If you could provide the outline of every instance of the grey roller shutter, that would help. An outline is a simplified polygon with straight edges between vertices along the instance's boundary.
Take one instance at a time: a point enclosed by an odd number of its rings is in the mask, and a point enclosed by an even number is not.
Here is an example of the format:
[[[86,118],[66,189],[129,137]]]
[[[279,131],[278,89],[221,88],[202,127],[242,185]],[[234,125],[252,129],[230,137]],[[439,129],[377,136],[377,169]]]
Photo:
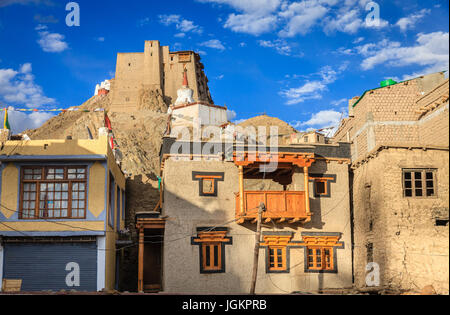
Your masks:
[[[97,290],[97,250],[95,241],[85,243],[6,243],[4,249],[4,272],[3,277],[6,279],[22,279],[22,291],[45,291],[50,290],[54,291],[67,290],[87,291],[93,292]],[[66,271],[67,264],[74,262],[80,266],[80,287],[68,287],[66,283],[66,278],[70,271]]]

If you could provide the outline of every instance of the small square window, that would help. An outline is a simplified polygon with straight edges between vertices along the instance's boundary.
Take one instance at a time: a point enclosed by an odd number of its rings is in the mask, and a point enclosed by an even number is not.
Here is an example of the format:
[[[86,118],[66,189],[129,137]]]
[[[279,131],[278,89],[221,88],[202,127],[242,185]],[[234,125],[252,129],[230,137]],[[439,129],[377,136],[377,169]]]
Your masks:
[[[214,179],[204,179],[202,180],[203,188],[203,193],[206,194],[214,194],[215,192],[214,183]]]
[[[423,198],[436,197],[436,190],[437,186],[436,181],[436,170],[415,169],[409,170],[405,169],[407,170],[403,170],[403,185],[404,197],[414,197]]]
[[[326,190],[326,181],[321,180],[317,180],[315,183],[316,187],[316,194],[319,195],[325,195],[327,193]]]

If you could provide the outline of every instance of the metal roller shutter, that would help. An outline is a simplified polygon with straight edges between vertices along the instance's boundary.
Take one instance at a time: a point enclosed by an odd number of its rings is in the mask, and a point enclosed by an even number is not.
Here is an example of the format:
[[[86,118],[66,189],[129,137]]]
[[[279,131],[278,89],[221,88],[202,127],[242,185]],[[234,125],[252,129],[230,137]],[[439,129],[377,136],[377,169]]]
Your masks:
[[[53,290],[51,291],[69,290],[86,291],[93,292],[97,290],[97,250],[95,241],[85,243],[6,243],[4,249],[4,272],[3,277],[6,279],[22,279],[22,291],[28,292]],[[72,262],[77,263],[80,268],[80,287],[68,287],[66,283],[66,278],[70,271],[66,271],[66,265]]]

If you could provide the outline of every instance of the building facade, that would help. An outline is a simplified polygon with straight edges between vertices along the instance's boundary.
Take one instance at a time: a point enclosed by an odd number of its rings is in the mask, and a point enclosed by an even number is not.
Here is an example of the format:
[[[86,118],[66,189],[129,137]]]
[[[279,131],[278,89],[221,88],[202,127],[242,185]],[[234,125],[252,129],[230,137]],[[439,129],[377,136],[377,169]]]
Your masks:
[[[214,104],[208,86],[208,79],[204,72],[204,66],[201,62],[198,54],[192,51],[187,51],[171,52],[168,46],[160,46],[159,41],[145,41],[144,53],[119,53],[117,57],[116,72],[115,78],[111,82],[112,111],[128,112],[143,109],[146,95],[155,91],[159,91],[166,104],[173,104],[177,98],[177,91],[180,87],[183,71],[187,69],[189,77],[190,86],[194,92],[193,96],[195,100]]]
[[[265,170],[268,149],[256,153],[251,147],[222,143],[198,143],[166,137],[161,151],[162,169],[161,212],[137,216],[137,221],[141,231],[140,264],[141,279],[140,290],[145,291],[152,288],[168,293],[221,294],[236,294],[249,293],[253,266],[257,211],[262,202],[266,208],[264,212],[256,292],[261,294],[303,292],[314,292],[335,288],[352,288],[352,279],[350,205],[348,191],[349,184],[348,169],[350,161],[350,148],[348,144],[306,146],[302,145],[278,147],[276,153],[268,153],[277,166],[270,172]],[[175,148],[190,148],[192,153],[195,147],[201,148],[202,157]],[[156,238],[159,242],[158,247],[152,240]]]
[[[380,280],[369,284],[396,290],[419,290],[431,284],[439,294],[448,294],[449,284],[449,228],[448,224],[449,210],[449,105],[448,101],[449,93],[448,79],[441,73],[437,73],[365,92],[363,96],[353,98],[349,104],[349,118],[345,118],[335,136],[335,141],[349,141],[352,149],[352,192],[354,220],[354,271],[356,287],[361,288],[368,286],[366,280],[367,272],[379,272]],[[376,263],[375,267],[365,267],[370,263]]]
[[[21,281],[21,290],[25,292],[70,290],[94,292],[104,290],[114,290],[117,286],[117,273],[119,269],[120,253],[116,246],[120,231],[124,229],[125,207],[125,178],[117,164],[109,143],[107,131],[101,130],[99,138],[92,140],[55,140],[9,141],[3,142],[0,151],[0,286],[3,281],[16,280]]]

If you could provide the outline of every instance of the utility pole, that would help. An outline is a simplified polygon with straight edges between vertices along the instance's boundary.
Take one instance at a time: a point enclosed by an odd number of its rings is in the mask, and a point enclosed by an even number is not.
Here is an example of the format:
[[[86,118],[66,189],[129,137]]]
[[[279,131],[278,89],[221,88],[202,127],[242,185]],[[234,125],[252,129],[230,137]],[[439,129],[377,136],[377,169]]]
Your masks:
[[[253,268],[252,282],[251,285],[250,294],[253,295],[255,294],[256,284],[258,269],[259,253],[261,238],[261,231],[262,215],[265,210],[266,212],[265,204],[261,203],[259,207],[258,214],[257,225],[257,229],[255,239],[254,261]]]

